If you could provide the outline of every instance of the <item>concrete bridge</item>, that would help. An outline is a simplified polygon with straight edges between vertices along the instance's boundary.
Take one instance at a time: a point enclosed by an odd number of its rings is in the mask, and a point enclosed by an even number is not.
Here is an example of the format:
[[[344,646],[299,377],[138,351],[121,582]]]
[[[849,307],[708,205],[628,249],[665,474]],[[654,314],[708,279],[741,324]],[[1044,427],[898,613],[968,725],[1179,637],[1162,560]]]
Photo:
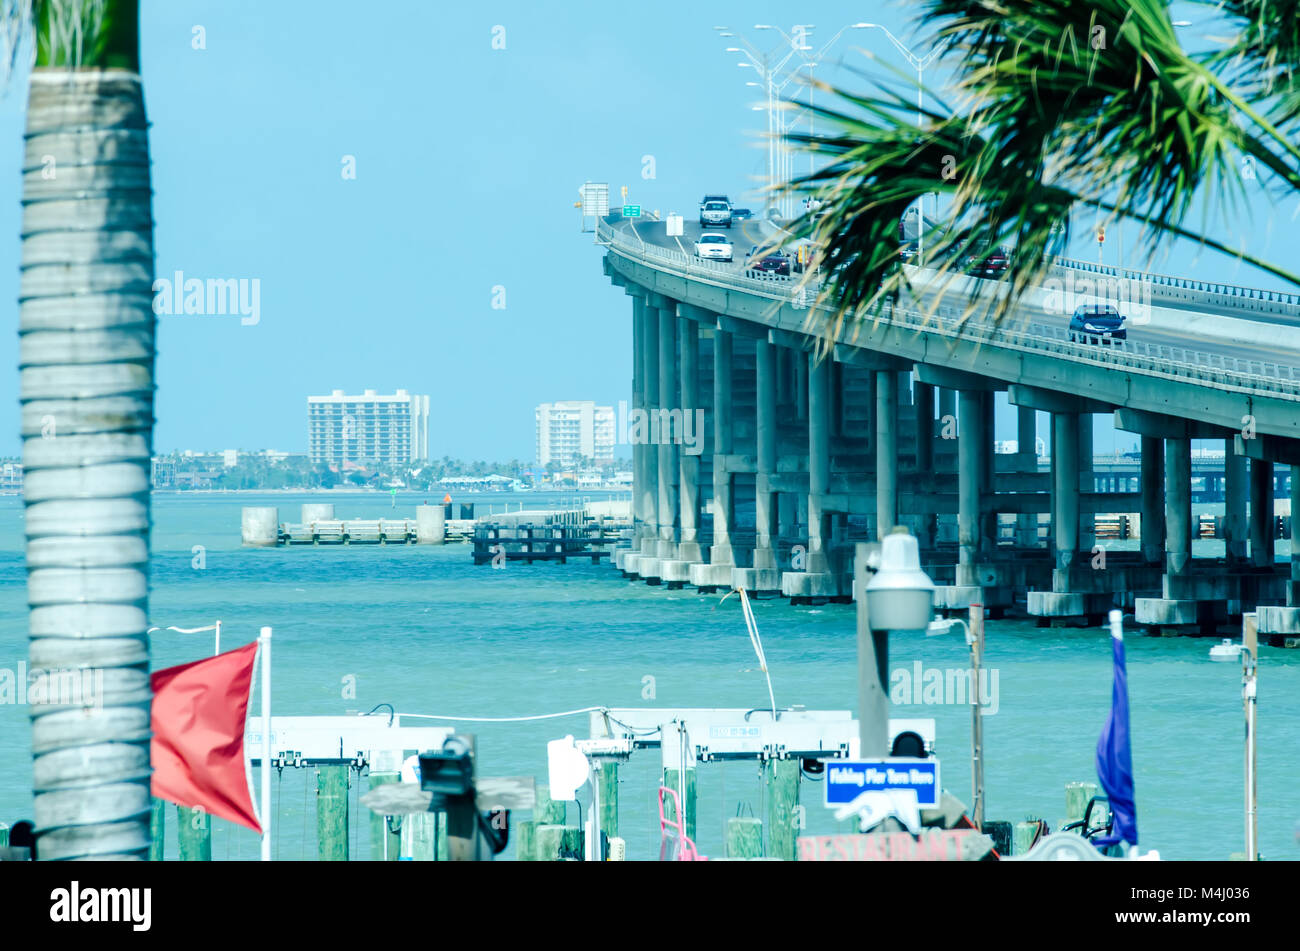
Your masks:
[[[597,226],[605,274],[633,299],[633,400],[625,439],[633,444],[634,526],[631,547],[615,556],[625,574],[672,586],[737,587],[799,599],[850,599],[853,545],[905,524],[918,537],[944,612],[982,601],[995,613],[1021,608],[1045,623],[1097,622],[1112,605],[1129,608],[1143,626],[1207,633],[1258,607],[1261,634],[1300,635],[1300,552],[1280,566],[1275,559],[1274,497],[1283,486],[1294,504],[1300,492],[1300,296],[1059,260],[1047,283],[1073,286],[1086,296],[1090,282],[1121,280],[1140,293],[1141,314],[1130,316],[1129,341],[1115,347],[1070,341],[1057,287],[1027,297],[1015,318],[995,324],[985,312],[1003,284],[959,276],[940,299],[931,272],[912,271],[919,291],[825,347],[828,314],[814,305],[818,284],[746,270],[742,253],[769,238],[768,225],[748,221],[736,229],[737,263],[702,261],[692,255],[695,225],[680,239],[668,236],[663,222],[609,216]],[[1225,454],[1216,472],[1199,474],[1224,494],[1223,557],[1193,559],[1192,439],[1216,439]],[[1099,480],[1092,447],[1093,416],[1110,413],[1118,429],[1140,435],[1141,458]],[[1141,544],[1134,550],[1115,550],[1093,538],[1091,514],[1140,512]],[[1017,409],[1018,453],[994,453],[994,400],[999,392]],[[1034,450],[1042,412],[1050,465],[1043,473]],[[687,440],[673,423],[701,419],[704,438]],[[1038,528],[1041,514],[1050,525],[1045,541]]]

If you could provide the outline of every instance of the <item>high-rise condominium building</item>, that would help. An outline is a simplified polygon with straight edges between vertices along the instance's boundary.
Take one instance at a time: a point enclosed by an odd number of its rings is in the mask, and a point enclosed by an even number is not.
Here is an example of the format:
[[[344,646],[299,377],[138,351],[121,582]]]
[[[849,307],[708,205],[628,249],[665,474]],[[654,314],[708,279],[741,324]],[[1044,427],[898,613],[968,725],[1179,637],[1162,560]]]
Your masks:
[[[567,468],[587,459],[597,465],[608,465],[614,461],[615,419],[613,407],[598,406],[592,401],[566,401],[540,404],[535,410],[537,441],[537,462],[543,466],[553,463]]]
[[[374,390],[366,390],[362,395],[345,395],[342,390],[334,390],[330,396],[308,396],[308,454],[313,463],[350,463],[371,462],[390,466],[428,458],[428,429],[429,395],[409,395],[406,390],[399,390],[393,395],[377,395]]]

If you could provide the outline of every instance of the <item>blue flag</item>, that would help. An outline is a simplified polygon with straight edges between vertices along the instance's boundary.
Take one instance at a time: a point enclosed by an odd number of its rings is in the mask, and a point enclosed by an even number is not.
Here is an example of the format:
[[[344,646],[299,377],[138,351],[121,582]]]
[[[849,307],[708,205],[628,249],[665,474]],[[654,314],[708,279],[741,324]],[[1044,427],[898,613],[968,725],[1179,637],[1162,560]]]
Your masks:
[[[1138,834],[1131,750],[1130,725],[1125,650],[1118,617],[1111,618],[1114,676],[1111,710],[1097,744],[1096,767],[1100,782],[1108,798],[1112,821],[1111,836],[1092,840],[1097,847],[1104,848],[1124,841],[1137,846]]]

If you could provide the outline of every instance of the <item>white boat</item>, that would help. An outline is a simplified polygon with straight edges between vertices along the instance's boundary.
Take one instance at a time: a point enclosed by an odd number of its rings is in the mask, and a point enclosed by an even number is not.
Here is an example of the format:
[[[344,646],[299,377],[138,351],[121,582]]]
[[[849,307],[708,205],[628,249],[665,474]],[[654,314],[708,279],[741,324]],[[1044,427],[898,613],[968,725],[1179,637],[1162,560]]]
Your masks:
[[[1242,645],[1229,639],[1223,639],[1221,644],[1211,648],[1209,653],[1211,661],[1226,662],[1234,662],[1238,660],[1242,649]]]

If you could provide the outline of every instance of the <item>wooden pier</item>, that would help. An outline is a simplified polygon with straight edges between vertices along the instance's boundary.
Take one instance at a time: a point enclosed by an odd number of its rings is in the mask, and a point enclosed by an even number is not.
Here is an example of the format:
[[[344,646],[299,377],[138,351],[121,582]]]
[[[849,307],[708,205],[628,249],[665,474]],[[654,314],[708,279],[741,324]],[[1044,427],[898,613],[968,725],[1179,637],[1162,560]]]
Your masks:
[[[500,566],[505,562],[520,561],[530,564],[536,561],[551,561],[563,564],[572,559],[589,559],[594,565],[610,555],[610,548],[620,537],[619,532],[609,530],[601,523],[585,524],[544,524],[522,523],[517,525],[480,524],[475,527],[473,538],[473,560],[476,565],[489,564]]]

